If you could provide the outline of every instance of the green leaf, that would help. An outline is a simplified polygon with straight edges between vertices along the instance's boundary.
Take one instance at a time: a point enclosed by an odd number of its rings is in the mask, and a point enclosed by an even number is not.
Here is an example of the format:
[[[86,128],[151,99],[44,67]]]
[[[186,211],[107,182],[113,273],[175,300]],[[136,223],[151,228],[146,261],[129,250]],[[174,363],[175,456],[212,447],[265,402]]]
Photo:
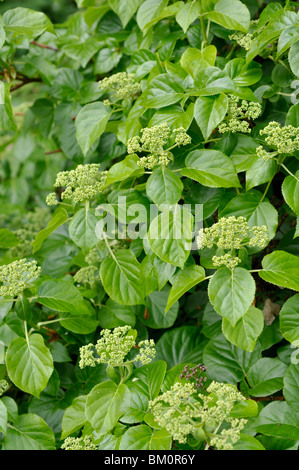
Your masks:
[[[296,25],[287,27],[280,36],[278,41],[277,48],[276,60],[278,60],[281,56],[283,54],[292,46],[299,41],[299,35],[298,28]]]
[[[99,436],[103,435],[111,431],[115,426],[120,418],[127,410],[130,404],[130,392],[126,385],[122,383],[118,385],[111,381],[106,381],[99,384],[94,387],[87,397],[86,406],[86,417]]]
[[[195,363],[202,362],[202,358],[203,348],[205,344],[199,328],[192,326],[183,326],[181,327],[166,331],[156,343],[156,355],[154,361],[162,360],[166,361],[169,369],[178,364],[187,363]],[[178,349],[177,345],[181,345]]]
[[[125,432],[121,439],[119,447],[120,450],[170,450],[172,442],[172,437],[165,429],[159,430],[153,430],[148,426],[143,424],[136,426],[132,427]]]
[[[119,49],[116,44],[114,47],[106,47],[101,49],[97,55],[95,60],[94,69],[94,74],[98,74],[100,75],[105,74],[110,71],[115,67],[116,67],[120,60],[122,56],[122,51],[121,53]]]
[[[284,439],[295,440],[299,440],[299,413],[297,413],[285,402],[274,401],[263,408],[260,413],[258,421],[255,427],[255,431],[266,435],[280,437]]]
[[[205,273],[204,269],[200,266],[192,265],[187,267],[178,273],[174,278],[172,286],[169,295],[165,311],[166,313],[178,299],[188,291],[199,283],[205,279]]]
[[[0,25],[0,48],[2,48],[2,47],[5,42],[6,36],[5,31],[2,25]]]
[[[298,78],[299,76],[299,41],[298,41],[290,48],[289,55],[289,63],[292,71]]]
[[[283,376],[286,370],[287,366],[277,358],[260,358],[256,363],[252,365],[247,374],[247,379],[250,386],[249,392],[251,396],[267,396],[277,392],[282,389],[283,383]]]
[[[100,102],[94,102],[86,105],[82,108],[77,116],[75,121],[76,131],[76,137],[78,141],[80,148],[85,156],[91,147],[94,142],[101,136],[105,129],[108,121],[111,115],[110,109]]]
[[[150,210],[150,206],[148,198],[136,189],[132,188],[130,189],[119,189],[111,191],[107,199],[108,203],[107,207],[107,211],[112,213],[112,217],[115,215],[119,222],[126,224],[138,224],[147,222],[148,217],[148,213]],[[127,233],[128,237],[130,232],[130,227],[128,227]],[[105,203],[99,207],[105,208]]]
[[[274,175],[276,170],[276,164],[274,160],[275,159],[271,159],[265,160],[261,158],[257,157],[252,159],[251,164],[249,164],[246,173],[246,189],[247,191],[254,187],[266,182],[270,181]]]
[[[213,11],[212,11],[207,14],[207,18],[212,21],[222,26],[227,29],[231,30],[235,30],[244,32],[248,32],[249,28],[250,18],[250,13],[247,7],[241,1],[237,0],[219,0],[216,4]]]
[[[0,432],[4,434],[5,436],[7,428],[8,414],[6,406],[4,404],[0,398]]]
[[[18,8],[11,9],[6,11],[3,16],[3,25],[7,33],[11,34],[15,36],[25,36],[29,39],[33,39],[41,34],[46,31],[56,34],[55,33],[52,23],[44,13],[35,11],[27,8],[18,7]]]
[[[267,199],[263,199],[261,193],[255,190],[253,190],[247,193],[239,195],[231,199],[225,207],[219,213],[219,217],[228,217],[233,215],[237,217],[242,216],[246,218],[250,227],[266,225],[269,233],[269,239],[271,239],[275,236],[278,223],[278,214],[275,208],[269,203]]]
[[[181,57],[180,62],[183,69],[185,69],[194,79],[198,74],[200,70],[206,68],[204,67],[214,66],[217,54],[217,50],[214,45],[210,45],[201,50],[192,47],[188,47],[184,52]]]
[[[21,294],[15,304],[15,310],[19,318],[24,321],[30,322],[32,319],[32,311],[30,302],[26,297]]]
[[[55,441],[55,437],[52,430],[45,422],[42,418],[35,414],[29,413],[19,416],[17,424],[11,425],[8,429],[5,437],[3,450],[37,450],[39,451],[44,450],[56,450]]]
[[[157,274],[154,263],[154,260],[157,259],[154,253],[150,251],[141,262],[141,272],[144,279],[145,285],[145,295],[147,296],[158,289],[158,279]]]
[[[90,313],[79,290],[70,282],[63,280],[51,279],[53,280],[46,281],[38,287],[38,292],[37,290],[38,298],[36,301],[47,307],[60,312],[70,312],[74,315],[89,315]]]
[[[240,436],[239,440],[234,444],[233,445],[233,450],[266,450],[265,447],[261,444],[259,440],[255,438],[250,435],[241,433]]]
[[[299,127],[299,102],[290,107],[286,117],[285,125],[291,125],[294,127]]]
[[[33,246],[33,253],[34,253],[40,249],[43,243],[49,236],[52,233],[59,227],[68,219],[68,215],[66,210],[62,207],[58,207],[54,213],[52,218],[48,224],[46,228],[37,233],[37,234],[32,244]]]
[[[148,406],[149,400],[153,400],[160,392],[166,371],[166,365],[165,361],[158,361],[153,363],[136,368],[133,372],[130,378],[126,383],[126,384],[130,391],[131,397],[130,406],[126,412],[121,418],[122,423],[126,423],[130,424],[143,422],[148,411]]]
[[[3,228],[4,229],[0,229],[0,247],[3,248],[8,248],[16,246],[19,244],[19,240],[15,234],[11,231],[9,229]]]
[[[286,371],[283,380],[283,394],[288,404],[299,414],[299,403],[298,399],[299,381],[299,364],[291,364]]]
[[[244,171],[250,168],[252,164],[252,161],[256,159],[256,151],[258,144],[252,137],[245,135],[237,135],[237,142],[230,156],[233,163],[237,172]]]
[[[143,0],[129,0],[125,2],[121,0],[109,0],[109,4],[113,11],[120,17],[123,27],[125,28],[128,23],[137,10],[143,2]]]
[[[190,212],[183,206],[175,205],[172,211],[165,210],[155,217],[153,221],[151,222],[148,233],[148,243],[153,252],[161,259],[166,262],[176,266],[183,267],[189,255],[191,247],[192,233],[193,218]]]
[[[136,317],[134,312],[131,306],[121,305],[111,299],[108,299],[107,303],[100,308],[98,316],[99,316],[99,322],[101,327],[107,329],[111,329],[120,326],[130,325],[133,328],[136,322]]]
[[[160,74],[150,82],[149,86],[143,93],[140,98],[139,103],[145,107],[150,108],[156,108],[158,109],[175,103],[181,100],[185,95],[185,91],[183,87],[179,82],[174,80],[174,78],[167,74]]]
[[[80,209],[74,216],[71,221],[69,225],[69,233],[70,237],[74,242],[78,246],[84,251],[87,251],[95,246],[98,241],[96,234],[96,226],[99,220],[95,215],[94,210],[90,209]]]
[[[296,178],[290,175],[285,178],[282,185],[282,193],[285,200],[290,207],[295,213],[298,217],[299,215],[299,170],[295,173]]]
[[[291,343],[299,345],[299,326],[298,321],[299,299],[299,293],[288,299],[284,304],[280,312],[279,318],[280,320],[280,327],[282,335]]]
[[[147,25],[152,22],[155,18],[159,16],[162,11],[167,4],[167,0],[147,0],[142,3],[138,11],[136,19],[139,27],[145,35],[148,29]]]
[[[177,317],[178,313],[179,306],[177,302],[173,302],[172,306],[169,307],[167,315],[166,314],[166,305],[170,290],[170,286],[165,286],[163,290],[159,291],[155,291],[148,296],[146,301],[147,313],[147,319],[144,318],[144,311],[140,312],[141,313],[140,318],[145,325],[151,328],[155,329],[159,329],[170,328],[174,323]]]
[[[146,190],[147,194],[152,201],[158,206],[163,204],[171,206],[175,204],[180,200],[182,193],[183,189],[183,185],[178,175],[172,172],[163,166],[160,166],[155,169],[148,179],[146,185]]]
[[[109,10],[109,6],[108,4],[104,4],[104,5],[98,7],[92,6],[88,7],[85,13],[84,14],[84,19],[89,28],[93,27],[92,26],[97,24],[101,19]]]
[[[234,93],[236,90],[235,84],[226,73],[217,67],[210,66],[203,69],[199,69],[195,77],[194,84],[195,88],[188,93],[192,96],[206,96],[218,94],[224,92],[229,92]]]
[[[161,290],[170,279],[174,273],[176,269],[176,267],[175,266],[168,263],[166,263],[160,259],[156,257],[154,257],[154,265],[157,276],[158,286],[160,290]]]
[[[205,140],[207,140],[213,131],[219,124],[224,118],[226,114],[228,105],[228,101],[227,96],[223,93],[210,97],[198,97],[195,103],[194,114],[195,119],[200,128],[202,133]]]
[[[18,408],[17,404],[12,398],[7,396],[3,396],[1,399],[2,405],[3,403],[7,410],[7,417],[9,422],[12,423],[16,423],[18,420]]]
[[[86,423],[85,408],[87,398],[86,394],[78,397],[74,399],[72,403],[65,411],[62,420],[62,430],[61,439],[65,439],[66,437],[80,429]]]
[[[68,353],[67,347],[62,344],[62,343],[53,341],[49,343],[49,348],[51,352],[53,359],[54,362],[62,363],[67,362],[71,362],[72,360]]]
[[[101,46],[101,43],[96,41],[93,37],[91,37],[82,42],[83,43],[77,42],[64,44],[61,49],[67,56],[74,60],[79,62],[82,67],[85,68],[89,61],[94,56]]]
[[[163,8],[161,12],[159,9],[158,14],[157,14],[153,17],[151,21],[146,24],[146,29],[144,30],[144,34],[147,34],[153,26],[154,26],[159,22],[164,19],[176,15],[183,5],[183,1],[176,1],[176,2]],[[173,45],[174,47],[174,42]]]
[[[259,81],[262,77],[262,72],[261,65],[255,62],[247,63],[245,59],[240,58],[236,58],[231,60],[225,65],[224,70],[227,74],[233,81],[235,85],[241,87],[250,86]]]
[[[204,348],[203,357],[203,362],[208,369],[210,379],[227,383],[236,384],[241,381],[251,365],[255,363],[261,356],[261,349],[258,345],[253,352],[246,352],[230,343],[222,334],[213,337]]]
[[[141,176],[143,174],[144,170],[137,165],[139,159],[137,155],[133,154],[134,155],[129,155],[123,160],[113,165],[108,172],[106,183],[106,187],[107,186],[116,182],[122,181],[128,178],[133,177]]]
[[[13,111],[11,103],[10,92],[10,84],[0,81],[0,129],[10,131],[16,131],[16,125],[14,120]]]
[[[104,259],[100,268],[100,274],[102,281],[105,290],[112,299],[117,302],[124,305],[133,305],[144,304],[144,285],[140,269],[140,265],[134,255],[130,250],[118,250],[113,257]]]
[[[53,362],[51,354],[48,348],[46,347],[42,336],[38,334],[33,334],[27,339],[20,337],[14,339],[10,344],[6,353],[6,358],[7,370],[10,378],[15,385],[22,390],[35,396],[38,398],[42,390],[44,390],[53,371]]]
[[[250,306],[248,310],[237,322],[234,327],[231,324],[227,318],[223,318],[222,325],[222,329],[223,333],[227,340],[239,348],[251,352],[255,349],[256,342],[258,338],[262,332],[264,327],[264,319],[262,311],[252,306]]]
[[[186,159],[186,168],[181,169],[181,174],[201,183],[205,186],[214,187],[241,187],[232,162],[225,154],[216,150],[202,149],[200,150],[195,150],[190,153]]]
[[[246,56],[247,62],[251,62],[255,56],[259,54],[269,44],[275,41],[286,28],[295,24],[297,19],[293,12],[281,10],[271,14],[260,26],[264,25],[268,22],[265,28],[256,37],[253,41],[249,51],[248,51]]]
[[[259,271],[259,276],[266,281],[273,284],[291,289],[298,291],[299,289],[299,258],[296,256],[286,252],[277,250],[265,256],[262,261],[263,270]]]
[[[244,400],[246,401],[242,401],[238,402],[234,405],[230,414],[231,417],[238,418],[253,417],[257,415],[259,411],[257,402],[253,400],[249,399]]]
[[[243,317],[248,310],[254,299],[255,293],[255,281],[249,272],[243,268],[238,267],[233,270],[226,268],[222,268],[217,270],[210,280],[208,290],[209,298],[217,313],[226,318],[233,327],[235,327],[236,323]]]
[[[193,1],[189,1],[189,2],[185,4],[181,7],[176,15],[176,20],[183,30],[185,34],[191,23],[196,20],[200,13],[200,7],[199,3]]]

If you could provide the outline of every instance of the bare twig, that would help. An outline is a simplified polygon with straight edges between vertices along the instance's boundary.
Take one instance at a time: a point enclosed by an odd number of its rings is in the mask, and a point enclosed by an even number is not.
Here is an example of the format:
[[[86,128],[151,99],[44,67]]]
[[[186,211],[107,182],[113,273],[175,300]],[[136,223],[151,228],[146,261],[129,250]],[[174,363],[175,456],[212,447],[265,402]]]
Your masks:
[[[59,153],[64,151],[61,149],[58,149],[54,150],[45,152],[45,156],[46,155],[54,154]]]
[[[57,52],[59,51],[59,49],[55,47],[40,43],[35,41],[31,41],[30,43],[34,45],[42,48],[51,50]]]

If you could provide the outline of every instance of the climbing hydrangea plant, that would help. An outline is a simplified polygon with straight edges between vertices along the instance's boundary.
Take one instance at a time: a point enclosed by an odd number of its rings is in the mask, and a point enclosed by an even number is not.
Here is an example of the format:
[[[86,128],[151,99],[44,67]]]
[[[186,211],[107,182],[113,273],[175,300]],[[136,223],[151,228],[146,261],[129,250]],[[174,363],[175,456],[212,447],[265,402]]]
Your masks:
[[[183,452],[209,450],[297,450],[299,441],[299,257],[299,94],[299,20],[298,1],[180,0],[70,0],[41,1],[1,0],[0,5],[0,439],[0,450],[108,450],[114,453],[130,450]]]

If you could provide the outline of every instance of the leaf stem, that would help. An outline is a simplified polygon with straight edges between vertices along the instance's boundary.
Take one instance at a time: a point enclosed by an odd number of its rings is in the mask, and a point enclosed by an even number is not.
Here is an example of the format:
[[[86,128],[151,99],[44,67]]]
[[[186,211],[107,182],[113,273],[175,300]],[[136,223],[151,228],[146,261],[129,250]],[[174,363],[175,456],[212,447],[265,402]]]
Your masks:
[[[285,170],[289,175],[296,179],[296,180],[299,184],[299,179],[289,170],[288,169],[283,163],[280,163],[280,164]]]
[[[103,232],[103,237],[109,252],[110,252],[111,255],[113,259],[117,262],[116,258],[108,242],[107,237],[104,231]]]

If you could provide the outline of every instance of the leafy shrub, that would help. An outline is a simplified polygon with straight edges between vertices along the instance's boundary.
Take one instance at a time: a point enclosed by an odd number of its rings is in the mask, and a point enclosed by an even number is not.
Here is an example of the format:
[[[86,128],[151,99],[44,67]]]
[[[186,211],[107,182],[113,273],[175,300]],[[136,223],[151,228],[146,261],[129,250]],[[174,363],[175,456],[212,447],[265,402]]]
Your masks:
[[[57,13],[42,1],[23,6],[2,3],[0,73],[1,216],[0,243],[0,445],[2,449],[98,449],[102,450],[237,449],[246,450],[297,449],[299,440],[299,369],[298,362],[299,328],[299,262],[298,257],[299,163],[299,15],[297,2],[271,2],[228,0],[171,1],[165,0],[76,0],[78,10],[69,2],[57,4],[69,8],[67,21],[57,21]],[[56,17],[56,25],[39,8]]]

